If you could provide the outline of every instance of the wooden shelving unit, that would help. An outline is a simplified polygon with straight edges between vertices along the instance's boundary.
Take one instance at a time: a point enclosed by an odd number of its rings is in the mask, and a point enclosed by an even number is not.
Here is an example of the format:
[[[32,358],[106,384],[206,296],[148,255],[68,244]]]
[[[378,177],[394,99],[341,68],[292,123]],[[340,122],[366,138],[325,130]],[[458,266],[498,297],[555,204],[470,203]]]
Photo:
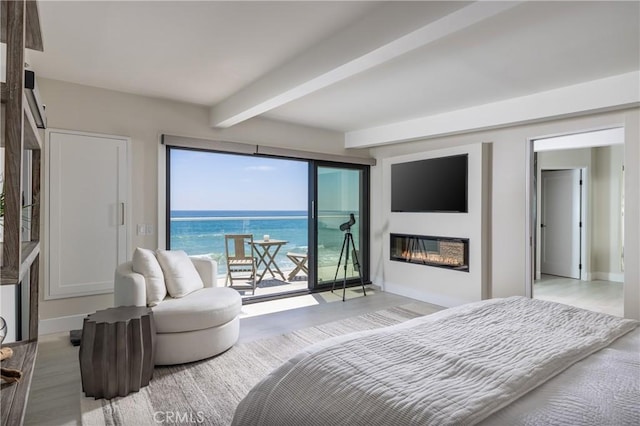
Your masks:
[[[34,261],[40,254],[40,245],[38,241],[21,242],[21,262],[19,267],[15,269],[3,266],[2,268],[1,285],[13,285],[22,282]]]
[[[24,15],[23,25],[26,29],[24,47],[28,49],[39,51],[43,51],[43,40],[41,30],[39,15],[38,5],[37,1],[25,1],[26,5]],[[8,44],[7,39],[8,18],[9,14],[7,7],[7,1],[3,0],[1,7],[2,7],[0,15],[0,26],[1,30],[0,35],[0,42]]]
[[[2,425],[19,425],[23,424],[24,418],[24,408],[26,404],[37,353],[37,341],[30,341],[7,344],[6,346],[11,347],[15,354],[9,359],[2,362],[4,366],[22,371],[23,377],[20,383],[6,384],[2,384],[2,396],[1,413]]]
[[[17,368],[23,371],[23,378],[20,383],[2,384],[1,412],[3,425],[22,424],[37,350],[38,322],[38,294],[40,270],[40,184],[42,140],[26,98],[24,84],[25,67],[24,53],[27,48],[42,51],[43,47],[37,2],[29,0],[2,0],[0,14],[0,40],[6,44],[6,83],[2,84],[0,95],[4,117],[4,133],[1,144],[4,149],[4,162],[3,185],[5,197],[3,224],[2,265],[0,269],[1,285],[22,286],[23,281],[29,276],[29,315],[28,334],[25,339],[8,345],[14,349],[13,357],[2,362],[3,366]],[[31,175],[31,198],[24,203],[30,206],[30,217],[24,221],[23,196],[24,192],[23,171],[25,159],[30,157]],[[29,241],[23,241],[23,228],[30,227]]]

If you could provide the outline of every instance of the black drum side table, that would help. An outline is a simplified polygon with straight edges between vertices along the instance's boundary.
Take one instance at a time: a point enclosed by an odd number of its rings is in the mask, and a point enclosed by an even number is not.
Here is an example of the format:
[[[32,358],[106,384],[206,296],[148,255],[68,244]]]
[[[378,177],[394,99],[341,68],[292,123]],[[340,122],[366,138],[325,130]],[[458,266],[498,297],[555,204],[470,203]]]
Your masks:
[[[125,396],[147,385],[152,378],[155,358],[155,343],[156,333],[152,309],[145,307],[128,306],[102,310],[88,316],[84,319],[79,357],[83,390],[87,397],[110,399],[117,396]]]

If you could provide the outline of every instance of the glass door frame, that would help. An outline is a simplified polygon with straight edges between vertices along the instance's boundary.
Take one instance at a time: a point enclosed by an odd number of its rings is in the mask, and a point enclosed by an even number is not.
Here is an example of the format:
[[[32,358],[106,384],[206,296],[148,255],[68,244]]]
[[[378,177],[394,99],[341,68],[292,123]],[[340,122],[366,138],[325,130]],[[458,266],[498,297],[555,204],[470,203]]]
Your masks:
[[[310,160],[309,191],[310,197],[308,209],[310,214],[309,221],[309,242],[310,252],[308,268],[309,272],[309,288],[311,292],[327,290],[333,285],[334,281],[318,282],[318,249],[317,245],[318,227],[318,170],[323,167],[350,170],[356,170],[361,172],[359,191],[360,238],[358,238],[360,252],[359,256],[360,272],[365,285],[371,283],[370,276],[370,167],[365,165],[315,160]],[[347,287],[360,286],[361,282],[359,277],[349,277],[346,282]],[[335,279],[336,287],[341,286],[343,280],[339,276]]]

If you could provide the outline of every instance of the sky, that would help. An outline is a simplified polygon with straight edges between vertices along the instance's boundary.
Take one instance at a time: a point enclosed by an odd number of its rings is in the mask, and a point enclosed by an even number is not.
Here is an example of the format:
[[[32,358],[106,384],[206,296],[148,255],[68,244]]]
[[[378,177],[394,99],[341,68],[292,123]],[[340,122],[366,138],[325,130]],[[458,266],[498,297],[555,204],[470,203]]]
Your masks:
[[[170,189],[172,210],[307,210],[308,196],[308,164],[303,161],[286,160],[269,158],[178,149],[170,149],[171,175]]]

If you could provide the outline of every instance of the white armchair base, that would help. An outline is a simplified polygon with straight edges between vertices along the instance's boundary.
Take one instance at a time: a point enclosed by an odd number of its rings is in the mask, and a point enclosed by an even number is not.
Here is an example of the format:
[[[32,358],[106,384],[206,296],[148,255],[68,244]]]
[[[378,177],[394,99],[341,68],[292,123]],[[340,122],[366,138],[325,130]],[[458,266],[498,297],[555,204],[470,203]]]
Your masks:
[[[233,346],[238,339],[239,335],[239,317],[236,316],[234,319],[222,325],[205,329],[193,331],[188,331],[177,333],[158,333],[156,336],[156,352],[155,365],[169,365],[180,364],[204,359],[221,353]]]
[[[196,361],[216,355],[230,348],[239,338],[239,316],[242,304],[241,297],[237,291],[226,287],[216,287],[217,264],[210,259],[191,258],[205,286],[181,298],[167,298],[152,308],[156,327],[156,344],[155,365],[171,365]],[[146,306],[146,286],[144,276],[133,271],[131,261],[118,266],[115,273],[114,294],[115,306]]]

